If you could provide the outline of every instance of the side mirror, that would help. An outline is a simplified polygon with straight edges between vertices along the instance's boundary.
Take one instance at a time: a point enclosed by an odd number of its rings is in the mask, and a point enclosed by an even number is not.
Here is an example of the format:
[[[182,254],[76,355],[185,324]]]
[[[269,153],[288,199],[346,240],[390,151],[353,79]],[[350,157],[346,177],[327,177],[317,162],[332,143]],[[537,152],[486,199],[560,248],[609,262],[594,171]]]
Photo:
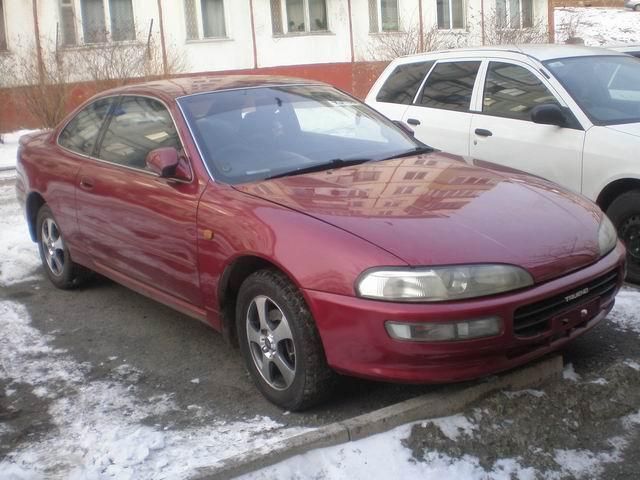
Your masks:
[[[176,148],[172,147],[165,147],[151,150],[146,157],[146,164],[148,169],[157,174],[162,178],[172,178],[180,180],[190,180],[190,176],[187,169],[183,163]]]
[[[392,123],[393,123],[402,130],[408,135],[412,137],[415,137],[415,133],[413,129],[412,129],[405,123],[401,121],[397,120],[393,120]]]
[[[531,120],[535,123],[539,124],[552,125],[560,127],[564,127],[568,125],[567,117],[560,106],[556,104],[544,104],[534,107],[531,111]]]

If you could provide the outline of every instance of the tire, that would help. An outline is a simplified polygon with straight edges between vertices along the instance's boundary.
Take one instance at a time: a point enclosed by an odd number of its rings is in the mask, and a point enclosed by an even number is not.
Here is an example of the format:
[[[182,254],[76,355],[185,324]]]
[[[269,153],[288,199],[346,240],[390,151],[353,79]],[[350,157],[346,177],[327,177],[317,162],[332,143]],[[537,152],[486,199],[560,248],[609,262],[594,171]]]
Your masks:
[[[248,370],[258,388],[267,399],[278,406],[291,411],[300,411],[322,402],[332,393],[337,375],[328,367],[320,338],[311,314],[299,290],[280,272],[273,270],[261,270],[249,276],[240,287],[236,310],[236,324],[240,348]]]
[[[627,248],[627,281],[635,283],[640,283],[640,190],[634,190],[625,193],[616,198],[611,204],[607,210],[607,215],[616,227],[620,238]]]
[[[37,241],[41,259],[46,274],[50,281],[57,287],[61,289],[71,289],[79,287],[90,274],[88,270],[72,261],[68,248],[65,243],[61,232],[50,208],[45,203],[38,212],[36,223]]]

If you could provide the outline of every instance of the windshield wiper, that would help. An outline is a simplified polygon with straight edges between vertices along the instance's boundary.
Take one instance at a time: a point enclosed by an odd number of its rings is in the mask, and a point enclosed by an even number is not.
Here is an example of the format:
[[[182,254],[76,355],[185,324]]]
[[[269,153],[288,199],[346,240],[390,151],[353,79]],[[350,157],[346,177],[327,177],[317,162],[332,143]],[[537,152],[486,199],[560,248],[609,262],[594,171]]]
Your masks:
[[[361,164],[373,160],[369,158],[343,159],[337,158],[329,161],[311,165],[309,166],[273,175],[265,178],[265,180],[280,178],[288,176],[293,176],[308,173],[316,172],[331,169]]]
[[[410,150],[384,158],[383,160],[388,160],[406,157],[426,153],[430,153],[436,150],[435,149],[426,145],[422,146],[419,146]]]

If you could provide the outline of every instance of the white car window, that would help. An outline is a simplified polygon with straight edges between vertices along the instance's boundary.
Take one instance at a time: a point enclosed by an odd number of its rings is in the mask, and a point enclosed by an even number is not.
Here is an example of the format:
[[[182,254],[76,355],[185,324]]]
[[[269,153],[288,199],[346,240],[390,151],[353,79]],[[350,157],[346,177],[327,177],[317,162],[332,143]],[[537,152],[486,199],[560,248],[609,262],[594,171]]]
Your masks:
[[[530,113],[534,106],[553,103],[559,105],[555,97],[532,72],[521,66],[502,62],[490,62],[484,86],[483,107],[483,113],[490,115],[521,120],[530,120]]]

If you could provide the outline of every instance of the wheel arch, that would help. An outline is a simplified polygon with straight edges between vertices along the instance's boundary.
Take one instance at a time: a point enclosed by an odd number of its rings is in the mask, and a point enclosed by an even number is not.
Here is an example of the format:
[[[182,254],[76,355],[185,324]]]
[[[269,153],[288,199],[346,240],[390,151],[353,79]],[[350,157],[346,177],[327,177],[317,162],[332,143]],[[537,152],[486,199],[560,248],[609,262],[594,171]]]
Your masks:
[[[244,280],[257,271],[265,269],[271,269],[279,271],[283,274],[295,285],[299,288],[298,284],[286,270],[274,262],[263,257],[251,254],[246,254],[233,259],[225,268],[218,284],[218,303],[220,314],[222,333],[226,341],[233,345],[238,346],[238,341],[235,318],[235,310],[238,292]]]
[[[622,178],[613,181],[606,185],[597,198],[596,202],[601,209],[606,212],[609,207],[614,200],[621,195],[629,191],[636,190],[640,190],[640,179],[634,178]]]
[[[25,205],[25,210],[29,231],[32,241],[37,242],[37,234],[36,227],[38,212],[43,205],[47,203],[40,193],[36,192],[32,192],[28,194]]]

